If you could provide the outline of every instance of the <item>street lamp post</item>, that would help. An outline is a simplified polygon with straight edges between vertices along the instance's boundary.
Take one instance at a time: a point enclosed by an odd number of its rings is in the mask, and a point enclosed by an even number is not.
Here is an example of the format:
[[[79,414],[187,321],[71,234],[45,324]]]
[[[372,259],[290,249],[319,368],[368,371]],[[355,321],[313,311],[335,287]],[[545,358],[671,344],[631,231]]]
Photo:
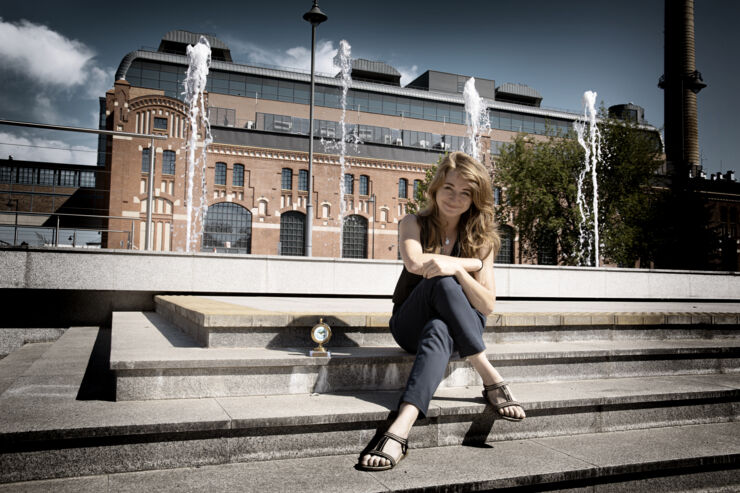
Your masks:
[[[312,256],[312,232],[313,210],[312,198],[313,190],[313,178],[312,167],[314,138],[313,140],[314,108],[314,76],[315,54],[315,35],[317,26],[328,18],[320,9],[318,5],[318,1],[314,0],[312,9],[303,15],[303,19],[311,23],[312,27],[311,48],[310,101],[309,130],[309,149],[308,172],[308,193],[306,207],[305,248],[305,255],[309,257]]]

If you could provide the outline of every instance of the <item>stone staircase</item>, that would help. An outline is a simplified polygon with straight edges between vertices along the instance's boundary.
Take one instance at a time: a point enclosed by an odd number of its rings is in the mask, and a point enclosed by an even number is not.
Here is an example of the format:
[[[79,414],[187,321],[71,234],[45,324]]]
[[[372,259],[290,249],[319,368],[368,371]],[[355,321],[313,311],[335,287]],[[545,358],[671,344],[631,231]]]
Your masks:
[[[413,428],[410,455],[395,471],[370,474],[351,468],[359,453],[384,427],[414,358],[394,346],[387,327],[389,315],[381,301],[334,300],[330,305],[308,301],[296,310],[274,311],[274,305],[256,298],[243,305],[220,298],[157,296],[155,312],[114,312],[111,329],[71,328],[55,344],[28,350],[25,364],[8,373],[14,354],[0,362],[0,381],[7,389],[0,397],[0,432],[0,481],[8,487],[63,485],[106,480],[108,491],[123,491],[132,484],[160,485],[171,490],[186,476],[188,485],[208,485],[220,476],[223,490],[245,491],[244,484],[234,478],[275,477],[272,483],[257,482],[260,491],[308,491],[482,490],[502,487],[527,490],[607,489],[636,491],[641,489],[740,488],[740,424],[737,419],[740,399],[740,347],[738,314],[721,312],[503,313],[490,317],[484,334],[490,359],[511,385],[529,415],[523,423],[501,421],[480,396],[480,380],[465,362],[454,358],[425,418]],[[332,327],[331,358],[308,358],[309,330],[321,317]]]

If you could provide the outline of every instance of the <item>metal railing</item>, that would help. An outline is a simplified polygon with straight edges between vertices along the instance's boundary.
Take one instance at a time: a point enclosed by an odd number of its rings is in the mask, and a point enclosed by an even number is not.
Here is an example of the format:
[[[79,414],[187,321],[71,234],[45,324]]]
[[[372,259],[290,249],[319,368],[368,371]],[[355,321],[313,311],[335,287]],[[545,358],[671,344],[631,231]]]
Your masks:
[[[31,246],[46,246],[61,247],[68,246],[78,248],[102,248],[103,234],[122,233],[126,238],[125,243],[119,240],[121,248],[134,249],[135,222],[143,220],[139,218],[83,214],[30,212],[16,211],[0,211],[0,216],[14,215],[14,220],[10,222],[0,222],[0,247]],[[101,227],[91,227],[72,225],[61,225],[62,217],[76,217],[88,220],[97,220],[102,222],[110,219],[130,221],[130,229],[110,229],[101,225]],[[19,216],[48,217],[47,224],[49,220],[55,219],[52,226],[47,225],[19,224]]]
[[[0,124],[5,125],[26,127],[85,133],[91,133],[101,135],[134,137],[150,139],[150,153],[149,174],[147,198],[147,212],[145,234],[145,247],[147,251],[152,249],[151,227],[152,223],[153,191],[153,187],[155,168],[155,150],[154,141],[167,139],[167,135],[151,134],[143,134],[128,132],[86,128],[18,121],[0,119]],[[18,228],[16,225],[16,234]]]

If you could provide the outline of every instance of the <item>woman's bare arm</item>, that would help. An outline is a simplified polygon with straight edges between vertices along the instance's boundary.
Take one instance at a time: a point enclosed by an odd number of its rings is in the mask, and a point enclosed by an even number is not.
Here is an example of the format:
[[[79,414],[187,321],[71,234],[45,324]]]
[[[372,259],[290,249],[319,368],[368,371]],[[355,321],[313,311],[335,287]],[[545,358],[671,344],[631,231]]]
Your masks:
[[[429,278],[454,274],[471,304],[477,309],[486,315],[493,311],[495,302],[495,286],[493,268],[493,255],[490,251],[483,260],[476,258],[462,258],[436,254],[424,253],[420,241],[420,229],[415,216],[409,215],[402,220],[400,226],[401,246],[401,255],[407,271]]]

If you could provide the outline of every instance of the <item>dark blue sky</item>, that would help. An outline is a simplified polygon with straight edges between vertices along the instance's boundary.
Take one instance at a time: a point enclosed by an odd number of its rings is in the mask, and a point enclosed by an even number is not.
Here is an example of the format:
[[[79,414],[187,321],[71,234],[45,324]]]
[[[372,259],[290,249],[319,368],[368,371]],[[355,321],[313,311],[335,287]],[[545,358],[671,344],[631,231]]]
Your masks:
[[[325,65],[342,38],[350,42],[353,56],[385,61],[401,71],[405,80],[430,69],[492,79],[498,84],[512,82],[525,83],[542,93],[544,106],[582,112],[582,92],[593,89],[605,105],[633,102],[644,107],[647,121],[658,128],[663,127],[663,94],[656,83],[663,70],[663,0],[622,0],[618,2],[554,1],[395,1],[349,2],[345,0],[320,0],[320,6],[330,18],[318,30],[320,57]],[[6,3],[0,11],[0,118],[53,122],[90,127],[96,125],[97,99],[112,83],[112,75],[124,54],[143,46],[156,48],[162,35],[174,28],[213,34],[229,44],[236,62],[308,67],[306,54],[310,41],[310,27],[300,16],[311,7],[311,0],[259,2],[146,2],[134,0],[124,3],[27,1]],[[733,30],[740,15],[740,1],[696,1],[695,13],[697,66],[709,86],[699,94],[699,134],[703,163],[707,172],[740,168],[733,143],[738,140],[740,105],[736,92],[740,38]],[[94,161],[94,139],[69,134],[24,131],[10,127],[0,127],[0,142],[24,143],[23,147],[0,146],[0,154],[34,152],[37,157],[51,156],[65,158],[55,150],[29,146],[61,147],[80,146],[79,151],[67,158]],[[32,73],[22,69],[33,63]]]

